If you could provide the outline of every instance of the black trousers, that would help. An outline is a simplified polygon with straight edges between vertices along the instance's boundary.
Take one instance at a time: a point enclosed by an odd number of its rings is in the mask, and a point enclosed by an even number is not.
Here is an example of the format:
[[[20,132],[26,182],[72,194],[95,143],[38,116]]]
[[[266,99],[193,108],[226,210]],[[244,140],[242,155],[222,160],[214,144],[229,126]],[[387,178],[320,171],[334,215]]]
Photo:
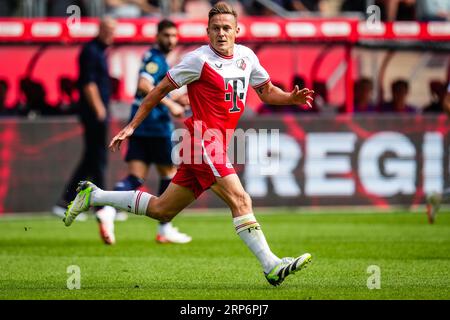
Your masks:
[[[102,189],[105,187],[105,176],[107,164],[107,149],[108,121],[103,121],[101,122],[95,119],[87,119],[82,117],[81,122],[84,128],[84,152],[81,160],[64,190],[62,197],[63,202],[68,203],[74,199],[76,195],[76,189],[79,181],[84,180],[88,180],[92,182]]]

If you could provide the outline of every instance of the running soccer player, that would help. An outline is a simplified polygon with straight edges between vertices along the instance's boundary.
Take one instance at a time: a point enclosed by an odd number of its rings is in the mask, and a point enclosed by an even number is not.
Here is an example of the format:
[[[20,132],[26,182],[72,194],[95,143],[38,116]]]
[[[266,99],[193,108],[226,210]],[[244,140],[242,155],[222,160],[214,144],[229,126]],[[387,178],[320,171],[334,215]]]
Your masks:
[[[190,147],[183,150],[182,162],[166,191],[159,197],[140,191],[104,191],[88,181],[81,181],[78,189],[79,193],[68,207],[64,221],[66,226],[70,226],[78,214],[91,206],[110,205],[120,210],[124,210],[140,215],[146,215],[160,221],[170,221],[182,210],[209,188],[230,207],[236,232],[260,262],[268,282],[275,286],[281,284],[287,276],[306,267],[311,260],[311,255],[306,253],[296,258],[280,258],[271,251],[260,226],[253,213],[251,198],[245,191],[233,167],[226,157],[227,135],[234,130],[243,111],[249,84],[253,87],[262,101],[274,105],[298,104],[311,106],[313,91],[306,88],[300,90],[297,86],[290,92],[285,92],[271,83],[269,76],[252,50],[242,45],[236,45],[235,40],[239,30],[236,12],[227,3],[219,2],[210,10],[207,31],[210,43],[201,47],[186,55],[179,64],[169,70],[166,76],[144,99],[133,120],[112,139],[110,146],[112,151],[117,150],[125,139],[129,138],[152,109],[171,91],[186,84],[193,116],[184,121],[188,129],[185,137],[194,151],[190,153]],[[203,138],[208,133],[214,137]]]
[[[167,96],[149,113],[130,138],[128,148],[125,159],[128,164],[128,176],[116,183],[114,190],[119,191],[135,190],[142,186],[147,176],[150,165],[155,164],[160,180],[158,194],[160,195],[165,191],[176,172],[176,168],[171,159],[172,147],[171,135],[174,128],[169,113],[176,118],[184,115],[185,108]],[[159,22],[157,29],[157,44],[148,50],[144,55],[139,74],[138,86],[131,112],[130,120],[134,117],[144,97],[162,80],[169,69],[166,57],[175,47],[178,41],[178,35],[176,25],[171,21],[165,19]],[[116,209],[110,206],[106,206],[95,213],[99,222],[100,236],[106,244],[115,244],[114,224]],[[187,243],[191,241],[191,237],[178,231],[178,229],[173,227],[171,222],[160,222],[156,238],[157,243]]]

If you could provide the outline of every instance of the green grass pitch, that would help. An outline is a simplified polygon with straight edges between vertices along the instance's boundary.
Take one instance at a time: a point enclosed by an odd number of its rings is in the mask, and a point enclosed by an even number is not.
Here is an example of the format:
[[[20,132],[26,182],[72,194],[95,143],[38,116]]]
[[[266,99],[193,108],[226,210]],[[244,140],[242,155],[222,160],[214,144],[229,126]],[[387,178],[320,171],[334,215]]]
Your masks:
[[[95,220],[91,217],[87,222],[76,222],[68,228],[57,218],[50,216],[21,217],[16,216],[0,218],[0,299],[264,299],[450,299],[450,215],[444,212],[438,216],[436,224],[429,226],[424,213],[408,213],[404,212],[357,214],[305,213],[294,214],[284,209],[274,209],[256,214],[272,249],[278,256],[296,256],[308,251],[313,255],[313,262],[308,268],[288,277],[280,287],[271,287],[265,279],[258,262],[235,233],[230,216],[224,211],[215,214],[189,213],[179,215],[174,222],[181,230],[193,236],[193,241],[186,245],[160,245],[155,243],[156,222],[144,217],[131,216],[127,222],[116,222],[116,236],[118,243],[114,246],[105,246],[100,241]],[[70,264],[80,266],[81,288],[72,290],[67,289],[67,268]],[[373,264],[380,268],[380,289],[368,290],[367,281],[371,275],[367,268]]]

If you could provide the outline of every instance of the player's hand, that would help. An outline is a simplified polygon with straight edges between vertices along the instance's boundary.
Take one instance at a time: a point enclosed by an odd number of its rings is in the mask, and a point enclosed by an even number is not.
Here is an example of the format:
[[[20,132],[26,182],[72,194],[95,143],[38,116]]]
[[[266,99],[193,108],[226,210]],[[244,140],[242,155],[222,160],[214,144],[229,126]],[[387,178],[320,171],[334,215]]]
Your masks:
[[[134,129],[128,126],[127,126],[121,130],[111,141],[109,145],[110,150],[113,152],[115,152],[117,147],[117,150],[120,150],[121,143],[132,135],[134,131]]]
[[[173,116],[177,118],[183,117],[185,112],[185,108],[179,104],[177,103],[173,103],[169,110],[172,115]]]
[[[307,105],[309,108],[313,108],[311,104],[313,100],[312,93],[313,95],[315,91],[304,88],[300,90],[298,86],[296,85],[294,89],[291,93],[291,96],[293,100],[293,104]]]

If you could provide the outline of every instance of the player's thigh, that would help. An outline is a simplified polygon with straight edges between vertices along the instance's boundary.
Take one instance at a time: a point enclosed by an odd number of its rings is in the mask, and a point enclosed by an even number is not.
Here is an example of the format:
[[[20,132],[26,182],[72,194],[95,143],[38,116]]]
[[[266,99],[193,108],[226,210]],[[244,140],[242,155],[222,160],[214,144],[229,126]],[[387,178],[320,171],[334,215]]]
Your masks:
[[[173,217],[195,200],[194,193],[189,189],[173,183],[170,183],[167,189],[163,193],[160,197],[156,198],[157,197],[151,199],[148,209],[151,213],[155,215]]]
[[[141,179],[146,179],[148,173],[149,165],[143,161],[141,160],[129,160],[128,163],[128,173],[137,177]]]
[[[223,200],[230,208],[234,217],[249,213],[252,211],[251,204],[251,200],[249,196],[244,189],[239,178],[236,174],[230,174],[224,177],[216,177],[216,183],[211,186],[211,190]]]
[[[160,177],[173,177],[176,173],[176,168],[174,165],[170,164],[156,164],[156,169]]]

